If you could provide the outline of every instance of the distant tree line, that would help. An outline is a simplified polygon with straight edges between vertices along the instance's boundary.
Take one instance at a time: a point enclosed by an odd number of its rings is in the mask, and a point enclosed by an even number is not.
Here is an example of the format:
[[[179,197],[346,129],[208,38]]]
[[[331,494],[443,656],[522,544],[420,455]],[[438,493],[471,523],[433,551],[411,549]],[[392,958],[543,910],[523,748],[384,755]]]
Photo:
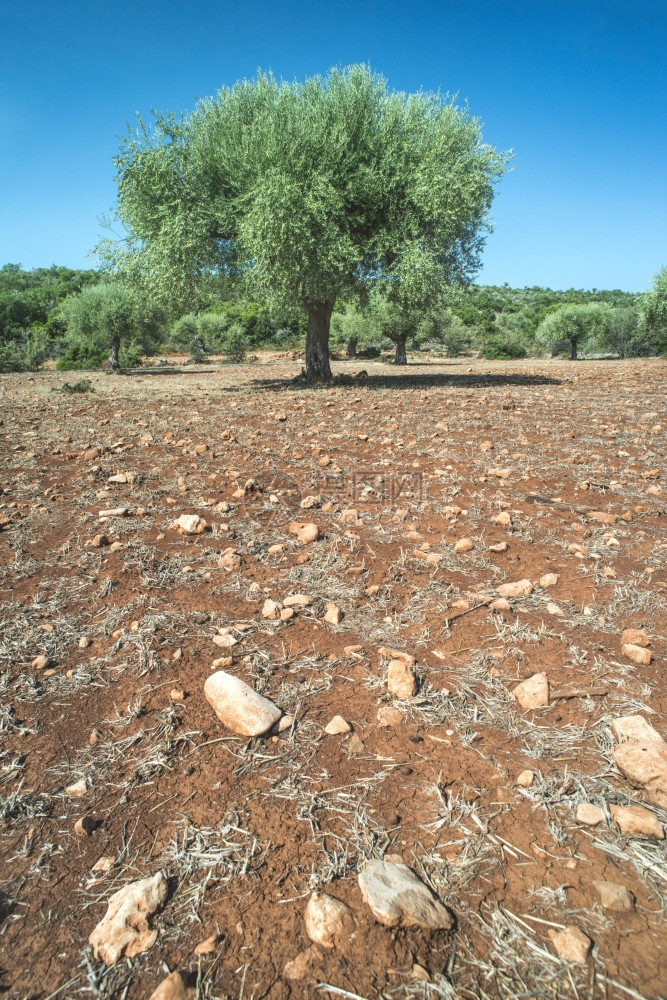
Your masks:
[[[237,363],[259,348],[303,350],[307,321],[306,311],[298,305],[291,309],[243,298],[244,285],[228,276],[204,275],[188,311],[167,309],[131,287],[96,270],[77,270],[58,266],[25,270],[16,263],[0,267],[0,371],[35,370],[50,358],[60,370],[134,367],[147,356],[173,352],[186,353],[195,362],[214,354]],[[540,355],[575,357],[584,354],[608,354],[624,357],[667,355],[667,266],[657,274],[650,292],[634,294],[617,290],[555,290],[537,287],[519,289],[471,284],[462,288],[447,288],[420,307],[371,292],[365,302],[340,300],[331,316],[331,354],[343,357],[384,357],[398,364],[407,364],[408,351],[428,348],[434,355],[454,356],[477,353],[491,361]]]

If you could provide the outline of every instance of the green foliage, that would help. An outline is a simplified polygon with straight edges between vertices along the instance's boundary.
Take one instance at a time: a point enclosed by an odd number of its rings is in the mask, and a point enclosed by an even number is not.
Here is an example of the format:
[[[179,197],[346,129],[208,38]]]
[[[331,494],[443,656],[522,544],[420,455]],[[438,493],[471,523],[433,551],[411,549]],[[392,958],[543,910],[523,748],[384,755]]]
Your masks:
[[[108,360],[108,352],[88,343],[77,343],[69,346],[65,352],[56,362],[56,370],[61,371],[79,371],[92,370],[98,368]]]
[[[85,288],[80,294],[71,296],[62,307],[67,333],[67,338],[71,345],[110,352],[110,367],[118,367],[121,347],[132,352],[125,357],[130,361],[138,356],[139,352],[151,353],[163,328],[164,316],[161,310],[147,302],[142,295],[119,283],[101,283]]]
[[[518,359],[526,356],[526,350],[517,340],[506,337],[500,332],[494,332],[487,335],[481,342],[481,353],[484,358],[488,360],[499,360]]]
[[[381,339],[369,309],[361,310],[354,304],[342,305],[332,314],[331,325],[332,343],[334,347],[343,348],[348,356],[353,357],[359,352],[366,351],[370,348],[377,347]]]
[[[40,268],[25,272],[19,264],[6,264],[0,270],[0,344],[12,342],[19,344],[25,343],[27,336],[37,328],[47,326],[50,316],[67,297],[100,278],[96,271],[80,271],[62,267]]]
[[[563,341],[567,341],[570,346],[572,359],[576,359],[578,350],[588,342],[599,342],[606,334],[612,311],[609,305],[597,303],[563,305],[548,313],[541,322],[536,332],[536,343],[553,348]]]
[[[62,393],[71,395],[92,392],[94,391],[94,387],[89,379],[83,379],[71,384],[66,382],[58,389],[54,389],[51,391],[57,391]]]
[[[652,289],[640,296],[639,307],[639,319],[640,327],[650,346],[651,353],[658,353],[667,356],[667,266],[664,266],[655,276]]]
[[[127,136],[117,157],[118,215],[130,238],[122,243],[107,241],[98,248],[108,267],[146,285],[172,303],[191,301],[204,275],[239,274],[265,298],[292,307],[297,303],[313,317],[325,317],[323,328],[314,319],[306,342],[309,374],[327,378],[328,363],[310,353],[317,337],[328,339],[328,318],[335,300],[362,292],[379,279],[401,286],[403,298],[418,303],[438,284],[468,280],[478,266],[494,189],[509,159],[482,142],[480,123],[441,94],[405,94],[389,91],[385,80],[364,66],[354,66],[300,83],[280,84],[269,74],[222,89],[215,98],[200,101],[188,116],[157,115],[152,130],[142,123]]]
[[[223,355],[227,360],[235,363],[239,363],[244,361],[246,357],[248,346],[248,340],[240,324],[235,324],[226,331],[222,346],[222,351]]]

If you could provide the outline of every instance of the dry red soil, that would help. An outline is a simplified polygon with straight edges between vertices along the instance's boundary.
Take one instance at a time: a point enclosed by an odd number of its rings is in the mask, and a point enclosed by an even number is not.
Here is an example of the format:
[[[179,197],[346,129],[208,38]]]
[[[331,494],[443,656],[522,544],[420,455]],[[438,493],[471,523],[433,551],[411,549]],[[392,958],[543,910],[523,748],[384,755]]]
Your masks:
[[[198,997],[252,1000],[326,996],[375,998],[660,997],[667,981],[667,842],[622,833],[610,813],[610,805],[645,805],[664,825],[667,816],[616,769],[610,724],[617,716],[642,715],[662,736],[666,733],[667,573],[667,365],[659,361],[485,363],[460,359],[405,370],[364,362],[369,376],[314,390],[292,382],[296,364],[226,366],[203,372],[92,377],[94,391],[80,396],[55,391],[72,375],[1,376],[0,479],[0,851],[0,994],[18,998],[147,998],[172,969],[197,976]],[[383,927],[363,902],[356,877],[368,859],[399,855],[454,914],[454,930]],[[169,881],[169,898],[149,923],[159,932],[153,948],[109,967],[94,958],[88,939],[117,889],[161,870]],[[295,718],[283,733],[248,740],[225,729],[203,695],[213,661],[228,654],[212,640],[225,627],[236,640],[226,667]],[[333,950],[311,944],[302,917],[312,891],[326,892],[350,906],[357,929]],[[401,701],[389,693],[383,646],[405,651],[416,658],[417,694]],[[585,965],[559,959],[549,932],[577,926],[593,943]],[[542,671],[548,676],[551,703],[534,711],[519,707],[511,692],[520,681]],[[635,896],[634,910],[614,913],[601,906],[595,880],[619,882]],[[305,593],[314,601],[285,621],[262,618],[264,600]],[[630,626],[647,631],[652,662],[640,666],[621,652],[621,633]],[[533,591],[493,610],[500,584],[529,580]],[[574,811],[583,801],[600,805],[606,819],[594,828],[577,822]],[[320,539],[302,546],[287,527],[293,520],[317,523]],[[188,537],[171,526],[182,513],[203,516],[207,530]],[[352,732],[328,736],[323,730],[334,714],[344,716]],[[382,706],[395,706],[401,719],[389,727],[377,721]],[[325,623],[326,601],[341,609],[339,625]],[[196,957],[195,946],[218,934],[210,955]],[[77,837],[74,824],[84,817],[91,832]],[[550,572],[559,578],[548,590],[538,581]],[[533,772],[532,785],[515,783],[525,769]],[[362,365],[340,363],[333,368],[352,374]],[[602,511],[616,516],[604,524],[589,515]],[[300,955],[295,979],[284,968]],[[103,520],[101,510],[127,510]]]

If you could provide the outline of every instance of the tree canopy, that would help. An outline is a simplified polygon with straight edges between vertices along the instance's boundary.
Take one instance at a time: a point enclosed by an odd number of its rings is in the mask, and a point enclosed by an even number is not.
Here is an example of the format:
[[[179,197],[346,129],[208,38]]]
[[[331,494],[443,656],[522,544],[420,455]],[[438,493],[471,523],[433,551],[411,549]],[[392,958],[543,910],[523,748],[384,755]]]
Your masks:
[[[431,93],[406,94],[388,90],[386,81],[361,64],[291,84],[278,82],[268,73],[219,91],[215,97],[200,101],[188,115],[156,114],[151,128],[142,123],[126,137],[116,158],[119,216],[128,236],[124,241],[103,241],[98,250],[109,267],[163,295],[186,304],[201,277],[213,272],[243,275],[260,295],[288,305],[300,304],[308,314],[306,346],[307,375],[312,379],[330,379],[328,344],[331,313],[338,297],[365,296],[370,286],[383,287],[402,300],[420,304],[435,286],[469,281],[478,267],[495,186],[506,168],[508,156],[483,143],[480,123],[448,96]]]
[[[579,345],[587,340],[601,340],[604,336],[611,317],[611,309],[607,304],[588,303],[586,304],[568,304],[562,305],[546,315],[537,329],[536,338],[539,343],[554,346],[560,341],[565,341],[570,345],[571,359],[576,360]]]

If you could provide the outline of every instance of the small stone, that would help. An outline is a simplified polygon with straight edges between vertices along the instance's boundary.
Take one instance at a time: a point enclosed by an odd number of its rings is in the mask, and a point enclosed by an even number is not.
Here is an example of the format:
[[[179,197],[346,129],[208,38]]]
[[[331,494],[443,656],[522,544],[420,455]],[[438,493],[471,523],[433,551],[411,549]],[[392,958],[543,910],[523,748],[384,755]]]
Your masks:
[[[454,552],[467,552],[473,550],[475,546],[473,540],[467,537],[465,537],[458,540],[454,546]]]
[[[501,553],[508,550],[508,545],[505,541],[497,543],[488,546],[486,550],[497,553]]]
[[[348,509],[341,510],[340,515],[340,519],[341,523],[355,525],[359,523],[358,510],[350,508]]]
[[[78,819],[74,826],[74,832],[77,837],[84,839],[91,835],[97,828],[99,824],[92,816],[87,815]]]
[[[364,647],[359,644],[349,645],[344,647],[343,650],[344,654],[347,655],[362,652]]]
[[[207,523],[203,518],[195,514],[188,515],[183,513],[172,525],[173,528],[178,529],[181,533],[190,535],[204,533]]]
[[[156,875],[133,882],[120,889],[109,898],[107,912],[91,933],[89,940],[96,961],[104,961],[107,966],[113,965],[122,957],[131,958],[151,948],[157,940],[158,931],[149,928],[148,919],[165,902],[168,892],[167,880],[161,871]]]
[[[652,659],[652,654],[650,650],[638,645],[627,643],[621,645],[621,651],[623,655],[639,665],[647,665],[651,663]]]
[[[307,935],[315,943],[327,949],[331,949],[335,946],[341,947],[354,931],[356,926],[352,913],[348,906],[341,901],[326,894],[313,893],[305,910],[304,917]]]
[[[452,929],[454,922],[451,914],[424,883],[405,864],[371,859],[357,878],[362,896],[377,920],[382,924],[389,927],[401,926],[408,927],[417,925],[426,929]]]
[[[195,994],[195,976],[187,971],[174,971],[161,982],[154,992],[150,996],[149,1000],[194,1000]]]
[[[128,480],[126,476],[122,474],[118,474],[110,476],[107,481],[114,484],[127,484]]]
[[[333,625],[338,625],[341,617],[341,611],[338,606],[330,602],[326,602],[326,612],[323,619],[326,622]]]
[[[89,736],[89,745],[94,746],[97,744],[102,737],[102,733],[97,729],[93,729]]]
[[[223,671],[218,671],[208,676],[204,686],[204,694],[222,723],[235,734],[252,737],[263,735],[280,719],[282,712],[274,703],[256,692],[240,679]]]
[[[65,794],[75,797],[79,797],[85,794],[87,790],[87,784],[85,778],[82,778],[65,788]]]
[[[554,573],[547,573],[542,576],[539,581],[540,586],[544,589],[549,589],[556,586],[558,583],[561,575]]]
[[[271,620],[277,620],[280,618],[280,614],[282,607],[280,603],[267,598],[264,603],[261,613],[263,618]]]
[[[387,677],[388,681],[388,690],[402,701],[413,697],[416,692],[416,680],[409,665],[402,659],[392,659],[389,664]]]
[[[45,655],[41,654],[34,658],[31,664],[31,668],[35,670],[42,670],[48,667],[51,661],[49,657]]]
[[[402,660],[409,666],[413,666],[416,662],[416,658],[410,654],[402,651],[383,646],[379,648],[379,653],[381,657],[391,660],[398,659]]]
[[[308,970],[308,966],[311,960],[316,960],[321,954],[315,945],[311,945],[308,949],[300,953],[293,959],[286,963],[283,968],[282,973],[283,977],[292,981],[298,981],[302,979],[306,976]]]
[[[561,607],[553,602],[547,602],[546,609],[548,613],[554,616],[562,617],[565,613],[561,608]]]
[[[601,808],[591,803],[581,803],[576,807],[575,818],[580,824],[591,826],[596,826],[605,822],[605,815]]]
[[[649,801],[662,809],[667,809],[667,743],[652,739],[644,742],[628,741],[617,745],[614,749],[614,761],[629,782],[636,787],[643,789]]]
[[[517,776],[516,780],[516,784],[520,787],[529,787],[533,784],[535,776],[534,772],[528,769],[523,771]]]
[[[635,902],[634,895],[624,885],[613,882],[606,881],[594,880],[592,884],[599,897],[601,905],[606,909],[615,912],[630,912],[634,910]]]
[[[549,933],[558,956],[568,962],[576,964],[586,964],[592,945],[591,939],[578,928],[571,926],[559,931],[550,931]]]
[[[92,873],[107,873],[112,868],[115,863],[115,858],[111,856],[101,856],[92,868]]]
[[[350,732],[352,728],[348,722],[341,715],[335,715],[323,730],[329,735],[337,735]]]
[[[430,976],[428,972],[424,967],[417,963],[414,963],[411,970],[411,976],[413,979],[417,979],[423,982],[430,982]]]
[[[631,716],[618,717],[612,721],[610,727],[613,735],[617,741],[622,742],[626,741],[637,742],[649,742],[654,741],[660,743],[664,743],[663,739],[657,731],[640,715]]]
[[[502,597],[508,598],[511,597],[524,597],[532,594],[533,588],[532,584],[527,578],[522,580],[510,583],[500,585],[497,589],[497,593]]]
[[[283,608],[280,612],[280,621],[287,621],[291,619],[295,616],[295,612],[294,608]]]
[[[356,755],[362,753],[365,748],[365,745],[358,735],[354,734],[350,737],[347,747],[348,755]]]
[[[89,648],[92,644],[92,640],[87,637],[81,637],[78,643],[78,648],[83,649]]]
[[[108,536],[105,534],[98,534],[93,537],[92,541],[88,544],[93,548],[100,548],[108,546],[110,544]]]
[[[288,531],[292,534],[296,535],[298,541],[303,545],[311,543],[319,539],[320,533],[318,525],[312,522],[292,522],[288,527]]]
[[[175,702],[183,702],[185,698],[185,693],[183,689],[179,688],[172,688],[170,692],[170,699]]]
[[[218,949],[219,944],[222,940],[222,935],[218,933],[215,933],[198,943],[194,949],[195,956],[207,956],[215,953]]]
[[[377,716],[378,721],[382,726],[393,727],[403,724],[403,716],[399,709],[390,705],[383,705],[378,709]]]
[[[287,714],[282,716],[278,723],[277,728],[278,733],[284,732],[290,729],[294,723],[294,716]]]
[[[545,673],[541,672],[533,675],[529,678],[518,685],[512,692],[519,705],[525,709],[534,709],[544,707],[549,705],[549,684],[548,679]]]
[[[489,603],[489,609],[496,611],[507,612],[511,611],[511,606],[509,602],[506,598],[499,598]]]
[[[610,524],[615,522],[619,519],[617,515],[606,511],[591,511],[586,514],[587,518],[603,524]]]
[[[281,553],[285,551],[285,545],[278,543],[270,545],[267,550],[269,554],[277,554]]]
[[[512,519],[511,514],[507,511],[503,511],[491,519],[494,523],[500,526],[508,527],[512,527]]]
[[[641,647],[647,647],[649,644],[649,638],[646,632],[643,630],[632,628],[624,630],[621,639],[622,645],[631,645]]]
[[[218,562],[218,566],[232,572],[238,572],[241,566],[242,558],[240,554],[235,548],[229,547],[223,551]]]
[[[312,605],[313,601],[313,598],[306,595],[299,594],[286,597],[282,602],[285,607],[306,607]]]
[[[645,837],[651,839],[661,840],[665,839],[665,833],[662,825],[653,813],[641,806],[622,806],[610,805],[610,811],[613,818],[622,832],[629,835]]]

